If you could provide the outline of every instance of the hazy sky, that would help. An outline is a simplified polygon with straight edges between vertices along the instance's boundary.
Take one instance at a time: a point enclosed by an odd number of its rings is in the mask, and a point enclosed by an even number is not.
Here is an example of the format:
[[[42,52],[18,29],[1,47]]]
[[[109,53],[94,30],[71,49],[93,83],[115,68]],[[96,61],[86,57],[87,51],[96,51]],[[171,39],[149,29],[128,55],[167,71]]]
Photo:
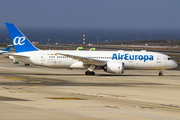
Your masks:
[[[108,28],[180,28],[180,0],[0,0],[0,27],[5,27],[5,22],[9,22],[13,23],[18,27],[29,27],[29,26],[33,27],[37,26],[38,27],[82,27],[91,27],[95,28],[99,27]]]

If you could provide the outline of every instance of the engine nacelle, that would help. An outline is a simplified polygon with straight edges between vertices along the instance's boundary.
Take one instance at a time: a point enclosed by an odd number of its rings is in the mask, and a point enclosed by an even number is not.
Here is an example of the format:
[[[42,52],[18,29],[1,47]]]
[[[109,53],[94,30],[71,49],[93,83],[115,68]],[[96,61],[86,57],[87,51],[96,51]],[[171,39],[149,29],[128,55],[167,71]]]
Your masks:
[[[124,73],[124,63],[122,62],[107,62],[107,63],[104,67],[104,71],[105,71],[109,73],[121,74]]]

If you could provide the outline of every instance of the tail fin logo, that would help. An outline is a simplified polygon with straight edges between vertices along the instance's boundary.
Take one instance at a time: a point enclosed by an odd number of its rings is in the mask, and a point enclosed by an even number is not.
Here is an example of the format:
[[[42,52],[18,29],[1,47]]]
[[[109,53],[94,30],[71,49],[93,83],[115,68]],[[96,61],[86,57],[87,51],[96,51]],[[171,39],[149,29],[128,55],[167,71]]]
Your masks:
[[[14,38],[13,43],[15,45],[24,45],[25,43],[25,37],[20,37],[18,36]]]

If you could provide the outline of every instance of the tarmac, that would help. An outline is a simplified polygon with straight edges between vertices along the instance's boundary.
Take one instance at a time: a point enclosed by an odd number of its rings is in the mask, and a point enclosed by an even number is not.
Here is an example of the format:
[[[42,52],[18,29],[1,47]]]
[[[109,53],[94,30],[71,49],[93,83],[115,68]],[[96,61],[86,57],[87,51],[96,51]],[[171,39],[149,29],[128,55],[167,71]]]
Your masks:
[[[72,120],[180,120],[180,70],[164,70],[164,76],[158,76],[159,71],[147,70],[125,70],[125,73],[121,75],[108,74],[103,71],[96,71],[96,76],[87,76],[84,74],[85,70],[75,70],[57,69],[35,66],[34,65],[26,66],[22,63],[14,64],[12,60],[4,57],[0,54],[0,119],[3,120]]]

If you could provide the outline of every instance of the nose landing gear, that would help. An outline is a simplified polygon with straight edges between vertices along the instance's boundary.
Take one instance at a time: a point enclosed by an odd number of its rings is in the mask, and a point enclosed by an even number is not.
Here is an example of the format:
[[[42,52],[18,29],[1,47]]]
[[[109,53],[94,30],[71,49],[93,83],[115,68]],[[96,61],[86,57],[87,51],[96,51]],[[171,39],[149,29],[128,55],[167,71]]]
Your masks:
[[[163,76],[163,71],[165,70],[160,70],[159,72],[159,76]]]

